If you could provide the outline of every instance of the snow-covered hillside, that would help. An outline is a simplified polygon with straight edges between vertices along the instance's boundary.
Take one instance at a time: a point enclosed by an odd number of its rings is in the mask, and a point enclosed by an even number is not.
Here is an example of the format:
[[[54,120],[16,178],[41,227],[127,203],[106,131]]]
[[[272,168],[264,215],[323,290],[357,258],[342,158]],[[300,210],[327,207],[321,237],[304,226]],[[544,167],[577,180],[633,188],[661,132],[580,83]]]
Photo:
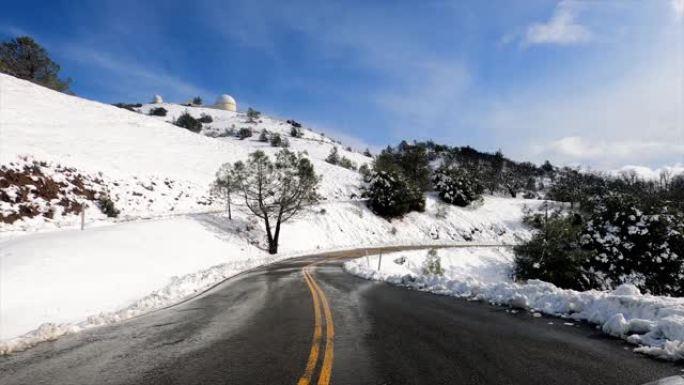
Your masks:
[[[165,118],[145,115],[153,106],[143,105],[139,113],[53,91],[0,73],[0,213],[5,217],[28,211],[34,216],[1,224],[0,251],[0,352],[8,352],[87,327],[120,320],[175,302],[241,270],[286,256],[327,249],[376,245],[489,243],[514,243],[531,235],[520,222],[524,206],[536,206],[540,201],[487,197],[476,207],[460,208],[442,203],[433,195],[427,197],[426,211],[389,222],[375,215],[357,198],[360,174],[323,161],[334,147],[359,166],[372,160],[306,128],[301,139],[291,137],[289,123],[263,116],[254,123],[247,122],[246,114],[212,109],[162,104],[169,112]],[[322,201],[282,227],[279,257],[269,257],[265,251],[264,226],[238,205],[231,220],[221,213],[224,204],[212,198],[208,190],[220,164],[245,159],[250,152],[260,149],[272,155],[278,149],[257,140],[262,128],[289,138],[290,150],[307,152],[322,180]],[[208,113],[213,119],[201,135],[167,123],[186,111],[197,117]],[[109,197],[121,214],[115,219],[106,217],[94,203],[101,196]],[[220,135],[223,129],[250,127],[256,134],[243,140]],[[78,229],[80,219],[74,205],[87,203],[85,232]]]
[[[73,168],[82,173],[94,175],[104,180],[107,190],[124,217],[156,213],[205,211],[222,207],[209,196],[209,187],[216,171],[222,163],[245,159],[249,153],[257,149],[274,154],[278,149],[258,141],[258,133],[263,129],[280,133],[289,139],[292,151],[306,151],[314,163],[317,172],[323,176],[320,192],[327,200],[345,200],[357,191],[359,173],[326,163],[324,159],[334,146],[340,153],[359,165],[370,162],[370,158],[356,152],[351,152],[329,139],[304,128],[302,138],[290,138],[290,124],[264,116],[255,123],[247,123],[246,114],[207,108],[163,104],[170,113],[165,117],[152,117],[145,114],[152,106],[144,105],[140,113],[56,92],[0,73],[0,123],[2,139],[0,143],[0,165],[14,164],[22,167],[35,161],[47,163],[46,168],[53,169],[63,166]],[[216,138],[196,134],[168,123],[186,110],[198,119],[203,114],[210,114],[215,121],[207,126],[207,132],[235,127],[249,127],[257,134],[242,141],[234,137]],[[56,216],[53,218],[0,224],[4,230],[38,228],[58,225],[72,225],[73,219]],[[180,186],[169,191],[164,185],[170,183]],[[11,209],[7,205],[2,205],[3,212]]]

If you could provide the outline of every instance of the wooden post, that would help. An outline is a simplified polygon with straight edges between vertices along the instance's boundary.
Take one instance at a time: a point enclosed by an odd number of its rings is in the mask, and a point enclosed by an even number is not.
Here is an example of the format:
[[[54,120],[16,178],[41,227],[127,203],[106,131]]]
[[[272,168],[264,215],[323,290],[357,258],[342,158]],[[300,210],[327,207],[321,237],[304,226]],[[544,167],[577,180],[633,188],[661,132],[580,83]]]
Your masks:
[[[81,211],[81,228],[82,232],[84,230],[85,222],[85,209],[86,207],[87,206],[83,205]]]
[[[378,267],[378,271],[380,271],[381,267],[382,258],[382,254],[381,252],[379,256]]]

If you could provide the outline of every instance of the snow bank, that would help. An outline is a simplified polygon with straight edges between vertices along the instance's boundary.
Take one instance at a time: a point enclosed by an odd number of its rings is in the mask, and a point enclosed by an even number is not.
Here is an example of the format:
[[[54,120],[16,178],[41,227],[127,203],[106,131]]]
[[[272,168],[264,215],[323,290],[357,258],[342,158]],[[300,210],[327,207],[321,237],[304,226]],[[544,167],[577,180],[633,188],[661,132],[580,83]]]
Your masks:
[[[605,333],[622,338],[639,346],[634,350],[664,359],[684,360],[684,298],[661,297],[641,294],[637,288],[631,285],[623,285],[612,291],[589,291],[583,292],[561,289],[549,283],[533,279],[524,284],[512,282],[510,273],[512,266],[513,254],[507,249],[460,248],[456,249],[442,249],[438,251],[445,272],[443,276],[428,275],[423,271],[422,264],[426,256],[425,250],[384,254],[381,267],[378,271],[378,256],[358,259],[345,263],[345,269],[352,274],[369,279],[380,280],[418,290],[514,307],[570,319],[586,321],[597,324]]]
[[[267,255],[237,235],[228,233],[217,235],[212,227],[200,220],[191,218],[176,218],[152,222],[130,223],[81,231],[68,231],[42,234],[0,241],[0,342],[0,354],[29,346],[37,342],[92,326],[114,322],[175,302],[235,273],[271,260]],[[41,325],[38,329],[21,338],[13,339]],[[209,270],[203,270],[213,265],[220,265]]]

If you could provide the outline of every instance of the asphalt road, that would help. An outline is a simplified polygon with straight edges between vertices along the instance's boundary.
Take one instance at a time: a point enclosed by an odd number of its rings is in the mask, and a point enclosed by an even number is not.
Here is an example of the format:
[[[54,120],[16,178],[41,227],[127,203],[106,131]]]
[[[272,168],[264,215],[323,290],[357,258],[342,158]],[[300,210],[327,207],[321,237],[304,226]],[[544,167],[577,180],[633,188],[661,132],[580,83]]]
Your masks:
[[[107,384],[322,384],[566,384],[619,385],[642,384],[659,378],[683,373],[684,366],[655,360],[636,354],[622,341],[606,337],[589,325],[568,326],[553,318],[534,318],[524,312],[510,314],[505,308],[413,291],[351,276],[341,269],[341,259],[363,254],[358,251],[295,259],[255,269],[228,280],[199,296],[178,305],[151,313],[117,325],[98,328],[39,345],[27,351],[0,358],[0,384],[52,385]]]

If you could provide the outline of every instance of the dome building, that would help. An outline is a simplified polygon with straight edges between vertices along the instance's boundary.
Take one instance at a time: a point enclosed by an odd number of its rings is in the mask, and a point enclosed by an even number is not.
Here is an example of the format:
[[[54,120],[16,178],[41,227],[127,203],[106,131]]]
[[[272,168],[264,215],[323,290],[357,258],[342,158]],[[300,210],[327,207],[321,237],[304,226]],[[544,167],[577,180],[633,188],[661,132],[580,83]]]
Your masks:
[[[214,108],[230,111],[236,112],[237,110],[237,105],[235,99],[229,95],[225,94],[218,96]]]
[[[153,104],[162,104],[163,102],[163,100],[161,96],[159,95],[155,95],[152,101]]]

